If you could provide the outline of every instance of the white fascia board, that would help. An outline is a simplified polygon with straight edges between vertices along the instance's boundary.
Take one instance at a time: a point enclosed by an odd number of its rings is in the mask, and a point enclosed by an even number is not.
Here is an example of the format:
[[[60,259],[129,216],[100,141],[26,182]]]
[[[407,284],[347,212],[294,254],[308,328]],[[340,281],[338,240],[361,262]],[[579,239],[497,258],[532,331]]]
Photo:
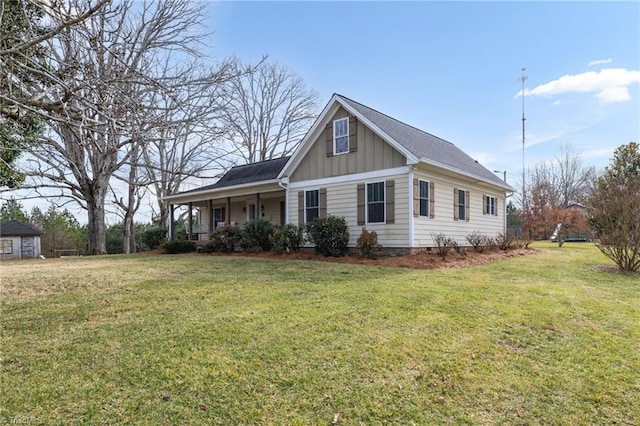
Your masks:
[[[310,141],[314,141],[320,136],[320,132],[324,131],[323,124],[328,116],[334,115],[340,105],[348,112],[377,134],[387,143],[403,155],[407,160],[407,164],[417,164],[420,160],[400,144],[367,119],[341,99],[338,95],[334,94],[303,139],[300,144],[278,176],[279,179],[285,176],[290,176],[310,149]]]
[[[392,176],[405,174],[409,173],[409,166],[402,166],[394,168],[379,170],[368,172],[353,174],[336,176],[327,178],[323,178],[289,183],[288,188],[293,189],[312,187],[317,187],[335,184],[376,179]]]
[[[312,126],[296,149],[292,154],[289,160],[282,169],[277,178],[281,178],[285,176],[290,176],[309,150],[310,148],[310,141],[313,141],[320,136],[319,131],[323,131],[324,127],[320,125],[324,122],[326,116],[335,114],[337,110],[336,102],[337,98],[337,94],[334,94],[321,113],[316,119]]]
[[[163,201],[173,204],[207,200],[209,199],[220,198],[250,195],[256,193],[263,192],[267,189],[269,192],[276,191],[283,191],[283,188],[278,185],[279,179],[270,180],[230,186],[206,190],[189,192],[187,193],[171,195],[162,198]]]
[[[483,183],[493,187],[496,187],[508,191],[513,191],[513,188],[506,184],[499,184],[489,181],[484,178],[478,176],[461,170],[426,158],[421,158],[419,163],[430,165],[449,172],[467,177],[475,180],[479,183]]]
[[[412,153],[390,136],[369,120],[360,114],[345,102],[342,102],[338,96],[337,101],[351,114],[366,125],[370,129],[380,136],[383,140],[403,155],[404,155],[407,160],[407,164],[416,164],[420,160]]]

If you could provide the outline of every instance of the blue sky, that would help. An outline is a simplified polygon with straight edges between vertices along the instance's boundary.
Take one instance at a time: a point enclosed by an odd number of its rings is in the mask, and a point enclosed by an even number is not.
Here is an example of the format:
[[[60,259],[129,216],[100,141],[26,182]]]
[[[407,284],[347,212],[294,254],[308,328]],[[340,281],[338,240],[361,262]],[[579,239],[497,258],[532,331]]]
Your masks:
[[[522,172],[521,93],[521,68],[526,67],[525,99],[526,129],[525,160],[527,164],[553,159],[563,144],[570,143],[586,164],[602,167],[607,165],[616,146],[640,139],[640,3],[636,2],[333,2],[213,2],[208,23],[213,33],[208,52],[219,58],[233,54],[247,61],[256,61],[265,54],[287,66],[302,77],[309,88],[318,91],[323,107],[334,91],[454,143],[491,170],[508,170],[507,181],[515,182]]]

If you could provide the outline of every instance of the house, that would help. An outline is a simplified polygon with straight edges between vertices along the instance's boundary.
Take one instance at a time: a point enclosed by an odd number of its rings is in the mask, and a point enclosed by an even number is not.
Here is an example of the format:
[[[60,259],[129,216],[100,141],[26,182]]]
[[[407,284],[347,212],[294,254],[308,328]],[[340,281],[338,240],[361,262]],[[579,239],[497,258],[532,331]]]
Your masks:
[[[506,219],[505,200],[513,188],[451,143],[386,115],[376,110],[335,93],[291,156],[233,168],[215,184],[165,197],[172,211],[176,205],[188,205],[192,239],[206,240],[211,230],[222,224],[240,224],[255,218],[263,218],[277,224],[289,223],[300,225],[319,217],[333,215],[345,217],[350,229],[350,245],[354,246],[363,226],[377,232],[379,241],[385,248],[404,252],[435,246],[433,235],[441,233],[467,246],[466,236],[475,230],[491,237],[505,231]]]
[[[41,252],[41,244],[40,237],[43,233],[37,229],[14,220],[0,224],[0,259],[15,259],[36,258],[40,256]]]

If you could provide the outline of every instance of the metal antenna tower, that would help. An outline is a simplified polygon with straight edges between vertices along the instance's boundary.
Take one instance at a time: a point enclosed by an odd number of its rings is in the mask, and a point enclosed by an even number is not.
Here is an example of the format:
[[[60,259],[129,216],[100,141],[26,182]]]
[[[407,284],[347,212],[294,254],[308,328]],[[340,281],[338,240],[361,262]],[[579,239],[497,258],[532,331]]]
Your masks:
[[[525,181],[525,120],[526,122],[525,113],[525,83],[528,78],[526,74],[525,75],[526,67],[521,68],[522,74],[519,79],[522,84],[522,193],[523,211],[526,211],[526,204]]]

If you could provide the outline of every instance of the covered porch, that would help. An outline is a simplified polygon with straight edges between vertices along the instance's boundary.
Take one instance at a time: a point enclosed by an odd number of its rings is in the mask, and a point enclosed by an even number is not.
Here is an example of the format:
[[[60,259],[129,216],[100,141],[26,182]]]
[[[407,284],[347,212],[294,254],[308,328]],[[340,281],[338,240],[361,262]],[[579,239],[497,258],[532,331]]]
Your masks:
[[[171,240],[175,239],[175,220],[174,213],[177,207],[182,206],[187,207],[186,228],[188,239],[196,241],[208,241],[212,232],[224,226],[242,226],[245,222],[259,218],[269,221],[275,225],[281,225],[286,223],[286,195],[285,190],[281,189],[276,191],[262,192],[246,195],[240,195],[221,197],[214,197],[204,200],[199,200],[182,203],[170,204],[170,214],[169,235]]]
[[[288,156],[256,163],[233,167],[215,184],[168,196],[163,199],[169,206],[169,238],[175,239],[175,223],[174,213],[177,206],[187,206],[186,229],[189,240],[207,241],[214,230],[226,225],[239,226],[250,220],[261,218],[277,225],[287,223],[287,191],[277,177],[282,169],[288,161]]]

